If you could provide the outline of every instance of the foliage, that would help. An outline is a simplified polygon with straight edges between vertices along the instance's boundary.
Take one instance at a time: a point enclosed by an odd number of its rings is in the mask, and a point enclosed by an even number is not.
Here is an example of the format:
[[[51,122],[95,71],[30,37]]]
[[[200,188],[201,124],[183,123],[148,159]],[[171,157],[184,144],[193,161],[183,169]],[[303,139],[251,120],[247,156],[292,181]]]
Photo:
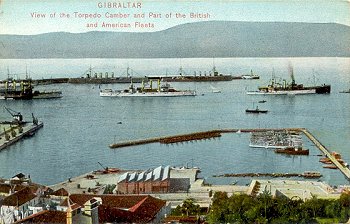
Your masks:
[[[116,186],[115,184],[110,184],[112,185],[108,184],[105,189],[103,193],[104,194],[113,194],[113,190],[117,187]]]
[[[333,220],[342,222],[346,222],[350,216],[350,196],[348,195],[342,194],[340,199],[319,199],[315,196],[303,202],[300,198],[295,198],[292,200],[284,196],[276,197],[272,197],[271,193],[265,190],[263,193],[255,197],[243,194],[235,194],[229,197],[225,192],[215,192],[211,208],[207,219],[209,223],[319,223],[327,222],[327,220]]]
[[[193,198],[188,198],[187,200],[186,198],[182,204],[183,205],[179,205],[172,211],[172,215],[179,216],[179,215],[183,216],[187,216],[187,217],[191,215],[199,215],[200,211],[200,207],[197,203],[196,205],[195,202]]]

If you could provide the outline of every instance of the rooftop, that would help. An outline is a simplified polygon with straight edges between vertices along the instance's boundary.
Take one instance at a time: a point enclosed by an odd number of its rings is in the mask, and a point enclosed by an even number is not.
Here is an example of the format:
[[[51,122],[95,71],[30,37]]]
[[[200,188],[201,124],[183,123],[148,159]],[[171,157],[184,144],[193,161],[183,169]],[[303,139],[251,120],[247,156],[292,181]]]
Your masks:
[[[296,197],[305,200],[311,198],[313,194],[319,198],[338,198],[340,194],[336,193],[333,188],[326,184],[322,182],[312,181],[307,181],[285,180],[256,180],[251,183],[258,182],[260,185],[259,189],[257,193],[260,194],[265,190],[270,191],[273,196],[277,193],[280,193],[284,195],[289,198],[293,198]]]
[[[67,216],[66,212],[58,211],[45,210],[40,212],[39,212],[16,222],[16,224],[22,223],[24,224],[28,223],[43,224],[51,223],[49,224],[66,224],[66,220]]]
[[[99,222],[102,223],[147,223],[153,220],[156,214],[165,206],[166,202],[148,195],[99,195],[77,194],[72,194],[69,198],[71,203],[77,207],[84,207],[85,204],[90,202],[96,199],[101,199],[101,203],[98,208],[99,212]],[[66,199],[65,202],[60,205],[67,206],[68,204]]]
[[[19,191],[4,198],[2,202],[2,205],[9,206],[20,206],[33,199],[38,196],[34,194],[32,189],[28,187],[25,188]]]
[[[62,188],[59,189],[51,193],[51,195],[58,196],[68,196],[68,193],[66,189]]]

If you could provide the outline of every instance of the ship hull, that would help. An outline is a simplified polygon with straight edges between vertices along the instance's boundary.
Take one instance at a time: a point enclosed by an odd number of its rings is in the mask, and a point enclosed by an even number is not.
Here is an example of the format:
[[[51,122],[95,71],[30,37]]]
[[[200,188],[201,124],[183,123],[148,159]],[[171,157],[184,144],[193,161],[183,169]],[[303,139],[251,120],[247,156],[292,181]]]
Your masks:
[[[34,93],[33,98],[34,99],[48,99],[61,98],[62,96],[62,92],[58,91],[53,91],[55,92],[46,92]]]
[[[310,87],[306,87],[303,89],[294,89],[296,90],[290,89],[278,89],[266,91],[250,91],[246,93],[249,95],[298,95],[317,94],[326,94],[330,93],[331,89],[331,86],[329,85],[324,85],[322,86]]]
[[[265,110],[258,110],[252,109],[248,109],[247,108],[246,113],[253,113],[257,114],[262,113],[266,113],[269,111]]]
[[[231,81],[234,79],[241,79],[241,77],[236,77],[229,75],[225,75],[220,76],[180,76],[166,77],[162,77],[162,81],[167,82],[212,82],[227,81]]]
[[[149,79],[146,77],[119,77],[115,78],[69,78],[68,83],[75,84],[104,84],[123,83],[130,83],[131,81],[134,83],[141,83],[142,81],[146,81]]]
[[[122,93],[118,93],[102,94],[100,92],[100,96],[107,97],[173,97],[190,96],[194,96],[197,94],[194,92],[160,92],[142,93],[126,93],[120,92]]]

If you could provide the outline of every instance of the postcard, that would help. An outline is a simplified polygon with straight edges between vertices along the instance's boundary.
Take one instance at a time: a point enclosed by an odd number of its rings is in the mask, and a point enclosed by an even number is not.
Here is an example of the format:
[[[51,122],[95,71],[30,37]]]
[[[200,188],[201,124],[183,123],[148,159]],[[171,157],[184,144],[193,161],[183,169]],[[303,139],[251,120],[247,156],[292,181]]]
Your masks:
[[[302,1],[176,0],[114,1],[84,0],[18,1],[0,0],[0,223],[121,223],[172,222],[246,223],[267,222],[347,222],[349,217],[350,154],[348,149],[350,132],[350,26],[349,1]]]

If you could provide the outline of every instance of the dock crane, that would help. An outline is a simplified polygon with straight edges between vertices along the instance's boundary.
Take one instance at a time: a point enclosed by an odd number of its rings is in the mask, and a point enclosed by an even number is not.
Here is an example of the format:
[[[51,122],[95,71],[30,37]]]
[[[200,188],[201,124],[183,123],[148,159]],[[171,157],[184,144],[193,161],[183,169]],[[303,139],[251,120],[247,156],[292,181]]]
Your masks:
[[[108,172],[108,167],[104,167],[99,161],[98,163],[102,168],[103,166],[104,172],[108,173],[106,172]]]
[[[4,107],[11,115],[14,119],[14,121],[12,122],[20,124],[23,123],[23,117],[21,113],[13,110],[9,108],[5,107]]]

